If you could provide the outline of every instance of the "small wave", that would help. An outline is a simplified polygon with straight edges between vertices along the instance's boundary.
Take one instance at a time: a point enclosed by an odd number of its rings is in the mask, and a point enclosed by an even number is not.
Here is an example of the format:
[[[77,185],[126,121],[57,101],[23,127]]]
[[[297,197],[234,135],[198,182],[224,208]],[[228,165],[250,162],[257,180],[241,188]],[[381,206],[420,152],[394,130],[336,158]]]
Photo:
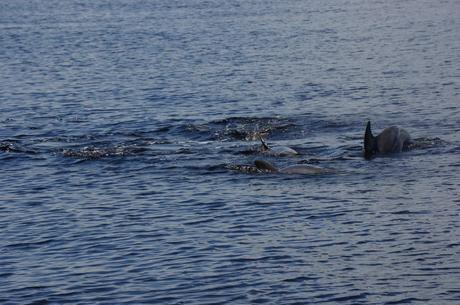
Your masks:
[[[105,158],[112,157],[120,157],[132,155],[136,155],[144,152],[147,148],[134,145],[129,146],[121,145],[120,146],[100,148],[91,146],[84,147],[79,149],[63,149],[61,152],[64,157],[69,157],[79,159],[92,160]]]
[[[298,277],[288,278],[283,280],[283,282],[293,283],[300,282],[314,281],[319,279],[319,277],[317,276],[296,276]]]
[[[198,141],[217,141],[221,142],[242,141],[258,141],[260,137],[272,140],[298,139],[324,132],[328,132],[340,130],[347,130],[356,125],[355,121],[345,118],[331,120],[317,114],[309,114],[300,116],[288,117],[231,117],[205,122],[201,121],[197,122],[191,121],[184,122],[175,120],[162,123],[158,128],[152,131],[160,137],[183,137]],[[353,140],[362,138],[357,136],[352,138]],[[348,137],[344,140],[350,140]]]
[[[225,141],[234,140],[254,141],[259,139],[261,137],[265,137],[277,133],[286,133],[297,125],[287,119],[271,118],[255,118],[233,117],[216,121],[210,123],[211,126],[214,126],[214,132],[211,138],[215,140]]]
[[[407,298],[403,298],[398,300],[390,301],[383,304],[388,305],[405,304],[410,304],[416,302],[422,302],[422,303],[430,301],[429,299],[426,299],[411,297]]]
[[[229,165],[225,165],[225,167],[227,170],[244,173],[262,173],[262,171],[253,165],[249,165],[245,164],[241,165],[235,164],[227,164]]]
[[[338,302],[353,301],[361,299],[365,299],[370,295],[367,293],[359,293],[350,295],[343,296],[339,296],[335,297],[335,296],[329,299],[328,302]]]
[[[86,134],[84,135],[74,135],[68,136],[64,135],[54,136],[44,137],[37,140],[38,142],[43,143],[77,143],[83,141],[94,141],[98,139],[98,138],[102,138],[102,136]]]
[[[0,151],[7,152],[20,152],[20,150],[16,144],[15,143],[7,142],[0,142]]]
[[[1,141],[0,144],[0,152],[11,153],[17,153],[36,154],[37,152],[38,151],[31,149],[27,148],[21,145],[14,141]]]
[[[410,145],[409,149],[427,149],[432,148],[445,146],[449,144],[450,143],[437,137],[433,138],[422,137],[413,139],[413,143]]]
[[[261,137],[267,137],[270,135],[279,135],[293,130],[296,124],[287,119],[273,118],[229,117],[229,118],[202,123],[188,123],[175,128],[173,127],[163,127],[160,131],[171,133],[177,133],[184,134],[188,137],[198,140],[215,141],[253,141],[257,140]]]
[[[260,145],[258,146],[252,146],[246,149],[242,150],[236,152],[236,154],[248,155],[258,155],[263,153],[263,150]]]

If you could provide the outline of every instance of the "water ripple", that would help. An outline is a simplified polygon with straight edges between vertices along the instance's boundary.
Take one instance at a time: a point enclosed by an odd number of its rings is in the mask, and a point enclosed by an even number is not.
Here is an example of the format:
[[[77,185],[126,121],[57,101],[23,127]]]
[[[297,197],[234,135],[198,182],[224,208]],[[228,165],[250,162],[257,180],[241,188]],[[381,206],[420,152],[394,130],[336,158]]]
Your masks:
[[[280,1],[79,1],[45,1],[3,0],[1,9],[0,102],[0,300],[2,304],[459,304],[460,296],[457,280],[460,276],[459,173],[458,49],[459,1]],[[411,151],[368,160],[362,157],[363,136],[366,120],[372,120],[376,131],[395,124],[407,129],[415,141]],[[337,175],[308,177],[261,173],[254,165],[254,160],[262,158],[281,166],[308,164],[337,169]],[[281,157],[261,151],[261,135],[269,145],[293,147],[300,154]]]

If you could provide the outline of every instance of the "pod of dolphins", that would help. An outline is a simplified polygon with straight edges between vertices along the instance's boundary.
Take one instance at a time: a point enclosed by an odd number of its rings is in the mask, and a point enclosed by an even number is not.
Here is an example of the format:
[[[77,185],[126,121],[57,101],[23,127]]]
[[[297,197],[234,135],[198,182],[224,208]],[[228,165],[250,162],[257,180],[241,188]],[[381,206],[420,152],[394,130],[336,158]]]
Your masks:
[[[365,159],[369,160],[379,155],[384,154],[399,153],[410,149],[412,142],[411,138],[408,132],[405,130],[396,126],[386,127],[381,133],[376,136],[372,135],[371,122],[368,120],[364,135],[364,144],[363,151]],[[283,168],[278,168],[266,161],[262,160],[255,160],[254,164],[258,170],[275,173],[294,174],[320,174],[335,173],[335,170],[308,165],[301,164],[288,166]],[[262,151],[273,156],[291,156],[296,155],[299,153],[290,147],[269,147],[264,140],[260,137],[262,144]]]

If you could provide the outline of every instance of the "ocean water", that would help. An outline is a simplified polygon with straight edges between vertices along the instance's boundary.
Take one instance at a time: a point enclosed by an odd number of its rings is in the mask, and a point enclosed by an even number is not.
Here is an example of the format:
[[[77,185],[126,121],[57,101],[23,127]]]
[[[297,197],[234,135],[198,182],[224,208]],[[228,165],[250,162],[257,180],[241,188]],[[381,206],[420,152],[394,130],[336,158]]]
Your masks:
[[[0,304],[460,304],[460,139],[460,1],[397,0],[283,0],[210,1],[133,0],[90,1],[84,0],[1,0],[0,11]],[[418,143],[413,151],[366,160],[362,156],[362,138],[366,122],[371,119],[375,133],[392,124],[405,128]],[[304,163],[337,170],[333,175],[284,175],[256,171],[252,163],[259,158],[280,167]],[[259,136],[272,145],[288,145],[300,152],[298,156],[275,156],[260,150]]]

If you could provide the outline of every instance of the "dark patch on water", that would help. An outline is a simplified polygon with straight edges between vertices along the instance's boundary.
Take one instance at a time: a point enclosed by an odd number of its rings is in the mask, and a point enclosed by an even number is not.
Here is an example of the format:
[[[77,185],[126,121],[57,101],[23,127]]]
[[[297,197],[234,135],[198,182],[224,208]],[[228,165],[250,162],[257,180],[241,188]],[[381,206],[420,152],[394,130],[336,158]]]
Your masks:
[[[80,149],[63,149],[61,152],[62,155],[66,157],[70,157],[74,158],[92,160],[111,157],[123,157],[127,156],[140,154],[145,151],[145,148],[134,146],[126,146],[122,145],[120,146],[99,148],[97,147],[84,147]]]
[[[0,152],[11,153],[19,153],[32,154],[36,154],[39,152],[33,149],[27,148],[20,144],[19,141],[11,140],[6,140],[4,141],[0,141]]]

